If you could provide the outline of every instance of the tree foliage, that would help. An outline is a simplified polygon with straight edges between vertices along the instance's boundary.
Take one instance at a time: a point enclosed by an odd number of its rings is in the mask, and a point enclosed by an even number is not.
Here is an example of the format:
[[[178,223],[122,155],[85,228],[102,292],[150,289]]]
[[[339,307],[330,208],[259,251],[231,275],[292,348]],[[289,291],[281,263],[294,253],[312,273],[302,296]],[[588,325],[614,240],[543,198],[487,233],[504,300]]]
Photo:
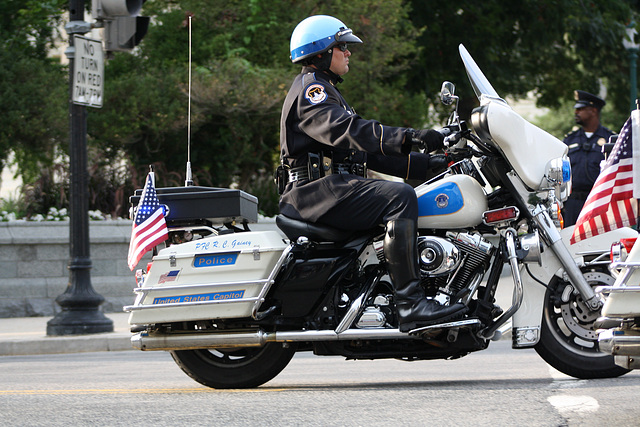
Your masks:
[[[4,0],[0,5],[0,167],[4,167],[10,150],[14,152],[20,174],[29,182],[39,176],[41,168],[52,165],[57,152],[66,140],[67,128],[65,121],[65,113],[67,106],[66,72],[58,60],[48,57],[48,54],[60,38],[57,29],[62,20],[63,2],[58,0]]]
[[[629,112],[629,63],[622,44],[624,29],[635,17],[638,4],[635,0],[598,1],[582,0],[525,0],[520,2],[488,1],[479,2],[469,1],[440,3],[412,0],[413,20],[418,27],[425,29],[419,42],[423,46],[431,46],[435,48],[424,50],[420,60],[430,72],[413,71],[412,90],[426,89],[432,100],[440,80],[447,76],[458,84],[467,101],[462,112],[467,114],[474,105],[471,91],[457,52],[460,42],[469,50],[501,96],[523,97],[533,90],[539,106],[557,109],[568,99],[572,99],[574,89],[580,89],[606,95],[609,111],[613,111],[619,128]]]

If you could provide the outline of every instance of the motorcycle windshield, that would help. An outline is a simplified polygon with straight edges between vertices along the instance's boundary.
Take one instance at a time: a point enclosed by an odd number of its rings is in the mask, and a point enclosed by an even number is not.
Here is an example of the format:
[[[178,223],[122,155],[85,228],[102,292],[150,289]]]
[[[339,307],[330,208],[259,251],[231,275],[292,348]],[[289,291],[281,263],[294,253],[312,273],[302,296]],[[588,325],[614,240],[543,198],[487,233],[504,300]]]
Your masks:
[[[548,185],[545,175],[547,163],[551,160],[566,155],[568,148],[563,142],[527,121],[511,108],[506,101],[501,98],[482,72],[462,43],[459,47],[460,54],[473,89],[482,107],[478,112],[476,119],[483,118],[480,122],[472,120],[473,126],[486,127],[485,131],[489,134],[487,141],[499,149],[503,154],[527,188],[537,191]]]
[[[460,54],[470,81],[477,98],[481,101],[485,98],[499,99],[506,103],[500,97],[464,46],[460,43],[459,48]]]

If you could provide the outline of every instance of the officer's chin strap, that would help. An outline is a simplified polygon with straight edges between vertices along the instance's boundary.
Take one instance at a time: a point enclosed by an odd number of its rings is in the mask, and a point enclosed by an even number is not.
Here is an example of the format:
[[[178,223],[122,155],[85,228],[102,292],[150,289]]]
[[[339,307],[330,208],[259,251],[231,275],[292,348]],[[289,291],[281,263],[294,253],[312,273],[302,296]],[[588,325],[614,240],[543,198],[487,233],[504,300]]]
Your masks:
[[[318,55],[314,56],[309,63],[309,64],[314,66],[317,70],[323,71],[329,74],[332,82],[335,82],[335,84],[343,82],[343,79],[338,75],[329,70],[330,68],[332,60],[332,55],[333,49],[328,49],[328,50]]]
[[[315,66],[318,70],[323,71],[327,71],[330,69],[332,57],[332,49],[329,50],[313,57],[311,64]]]
[[[330,74],[332,80],[336,82],[334,83],[337,84],[343,82],[344,80],[338,75],[329,70],[326,72]]]

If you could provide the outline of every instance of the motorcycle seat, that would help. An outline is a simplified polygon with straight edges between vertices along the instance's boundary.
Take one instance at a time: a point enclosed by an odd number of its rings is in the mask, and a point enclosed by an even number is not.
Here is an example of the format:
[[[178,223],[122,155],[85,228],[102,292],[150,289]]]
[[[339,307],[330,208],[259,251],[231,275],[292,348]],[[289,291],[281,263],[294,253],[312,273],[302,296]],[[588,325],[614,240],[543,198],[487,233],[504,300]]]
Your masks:
[[[307,237],[309,240],[317,242],[341,242],[346,240],[353,236],[354,232],[349,230],[344,230],[321,224],[307,222],[295,219],[280,214],[276,216],[276,224],[281,231],[294,243],[301,236]]]

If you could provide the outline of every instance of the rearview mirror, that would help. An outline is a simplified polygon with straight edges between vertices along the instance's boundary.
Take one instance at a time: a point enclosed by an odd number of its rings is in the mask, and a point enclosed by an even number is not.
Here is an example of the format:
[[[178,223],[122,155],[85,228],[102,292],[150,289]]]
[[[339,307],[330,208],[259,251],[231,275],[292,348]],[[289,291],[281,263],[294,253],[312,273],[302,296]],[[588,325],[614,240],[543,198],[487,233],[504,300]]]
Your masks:
[[[441,102],[446,105],[451,105],[456,97],[454,96],[455,92],[455,85],[450,82],[446,81],[442,83],[441,93],[440,91]]]

